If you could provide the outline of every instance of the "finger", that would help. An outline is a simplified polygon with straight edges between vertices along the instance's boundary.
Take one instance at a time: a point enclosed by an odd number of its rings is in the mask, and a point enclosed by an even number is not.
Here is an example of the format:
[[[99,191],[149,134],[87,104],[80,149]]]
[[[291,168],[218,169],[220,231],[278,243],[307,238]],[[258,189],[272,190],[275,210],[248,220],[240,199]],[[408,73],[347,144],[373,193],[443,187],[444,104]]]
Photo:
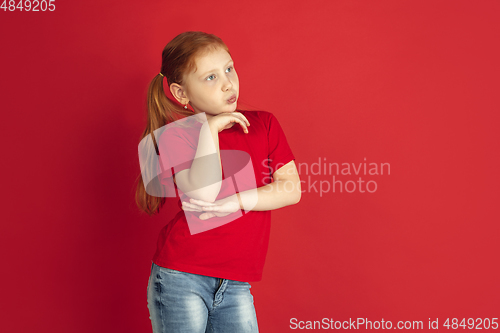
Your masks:
[[[223,217],[228,215],[231,213],[227,213],[227,212],[225,213],[214,213],[216,217]]]
[[[184,206],[181,208],[185,211],[194,212],[201,212],[204,210],[199,209],[195,209],[188,207]]]
[[[244,119],[248,127],[249,125],[250,127],[250,123],[247,118],[243,115],[242,116]]]
[[[186,202],[182,202],[182,206],[184,210],[185,209],[191,211],[197,211],[201,212],[202,211],[202,207],[192,204]]]
[[[241,113],[236,111],[237,112],[233,112],[233,114],[235,114],[244,120],[247,126],[250,126],[250,123],[246,117]]]
[[[206,220],[210,218],[214,217],[216,216],[212,213],[204,213],[202,214],[198,217],[202,220]]]
[[[235,117],[235,121],[241,125],[245,133],[248,133],[248,129],[246,123],[241,119],[237,117]]]
[[[248,130],[246,122],[248,122],[244,116],[237,112],[233,112],[227,115],[231,116],[230,117],[228,120],[228,124],[233,123],[237,123],[241,125],[242,126],[245,133],[248,133]]]
[[[207,202],[200,200],[191,198],[190,201],[190,203],[200,206],[213,206],[216,204]]]
[[[203,212],[203,210],[201,209],[195,209],[187,207],[185,207],[181,208],[185,211],[196,212]]]
[[[221,207],[219,206],[213,206],[209,207],[204,207],[202,208],[204,212],[205,211],[219,211]]]
[[[202,207],[192,203],[190,203],[183,201],[182,204],[184,206],[192,208],[197,208],[201,209]]]

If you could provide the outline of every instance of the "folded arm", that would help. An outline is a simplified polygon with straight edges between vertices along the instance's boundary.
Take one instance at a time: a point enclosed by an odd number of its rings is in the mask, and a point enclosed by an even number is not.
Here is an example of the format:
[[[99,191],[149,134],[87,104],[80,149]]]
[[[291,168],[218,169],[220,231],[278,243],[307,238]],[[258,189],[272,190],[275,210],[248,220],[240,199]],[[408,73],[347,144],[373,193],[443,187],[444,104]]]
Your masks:
[[[240,209],[244,210],[263,211],[276,209],[295,204],[299,202],[301,198],[301,185],[296,166],[293,160],[288,163],[273,173],[273,182],[255,189],[244,191],[215,201],[211,203],[200,200],[192,199],[188,202],[183,202],[183,209],[189,211],[205,212],[199,216],[201,219],[205,219],[218,216],[224,216]]]
[[[301,198],[301,185],[296,166],[293,160],[288,163],[274,172],[273,175],[273,182],[264,186],[260,187],[255,190],[251,190],[245,191],[235,194],[239,201],[240,209],[259,211],[271,210],[280,208],[298,203]]]

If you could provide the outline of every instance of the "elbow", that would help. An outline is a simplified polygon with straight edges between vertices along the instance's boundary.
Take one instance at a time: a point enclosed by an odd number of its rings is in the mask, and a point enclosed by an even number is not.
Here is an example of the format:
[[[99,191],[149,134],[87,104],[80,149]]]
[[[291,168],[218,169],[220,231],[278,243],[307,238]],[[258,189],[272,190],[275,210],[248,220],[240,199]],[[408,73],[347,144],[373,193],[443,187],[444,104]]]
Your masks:
[[[295,203],[299,203],[301,199],[301,192],[299,192],[297,202]]]
[[[292,201],[291,205],[292,205],[296,204],[300,202],[302,192],[301,189],[301,183],[299,182],[297,182],[295,187],[293,188],[295,189],[292,196],[291,201]]]
[[[209,193],[200,193],[198,190],[197,192],[193,192],[185,193],[187,196],[193,199],[199,200],[210,203],[214,203],[216,199],[217,195],[216,195]]]
[[[296,204],[300,202],[302,193],[301,185],[302,181],[299,179],[299,181],[295,184],[297,184],[296,189],[296,195],[294,204]]]
[[[284,183],[284,189],[287,193],[286,199],[287,203],[284,205],[294,205],[300,202],[302,192],[301,189],[301,182],[299,181],[293,180],[286,180]],[[289,186],[287,185],[292,185],[292,190],[289,190]]]
[[[217,182],[209,186],[193,191],[186,193],[189,197],[211,203],[214,203],[216,200],[221,188],[221,182]]]
[[[200,179],[193,178],[193,173],[191,171],[185,179],[185,187],[187,191],[182,190],[188,197],[199,200],[211,203],[215,202],[217,197],[219,194],[222,184],[222,180],[217,178],[208,180],[206,179],[198,180]]]
[[[204,194],[203,194],[207,202],[214,203],[216,200],[221,190],[222,182],[220,181],[204,188]]]
[[[292,205],[299,203],[301,198],[301,191],[297,191],[299,192],[293,197],[293,201]]]
[[[219,192],[215,193],[213,191],[210,193],[202,194],[202,198],[199,199],[205,201],[209,203],[213,203],[215,202]]]

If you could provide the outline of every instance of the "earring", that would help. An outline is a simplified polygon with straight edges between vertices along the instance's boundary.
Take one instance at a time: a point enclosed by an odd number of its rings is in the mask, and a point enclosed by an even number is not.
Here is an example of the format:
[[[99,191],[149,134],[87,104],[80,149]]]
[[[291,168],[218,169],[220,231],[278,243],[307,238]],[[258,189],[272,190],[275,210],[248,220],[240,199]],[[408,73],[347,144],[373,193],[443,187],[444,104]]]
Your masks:
[[[184,105],[184,109],[187,110],[188,108],[187,109],[187,105],[188,104]]]

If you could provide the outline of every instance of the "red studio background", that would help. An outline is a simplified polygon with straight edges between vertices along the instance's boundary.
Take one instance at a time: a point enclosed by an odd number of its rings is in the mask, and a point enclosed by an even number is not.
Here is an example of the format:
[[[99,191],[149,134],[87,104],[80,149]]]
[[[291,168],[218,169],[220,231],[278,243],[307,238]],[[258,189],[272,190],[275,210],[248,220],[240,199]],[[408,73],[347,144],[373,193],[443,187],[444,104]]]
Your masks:
[[[0,332],[151,332],[145,291],[159,230],[176,214],[175,200],[170,200],[158,216],[140,214],[134,202],[135,182],[140,173],[137,148],[146,123],[145,102],[147,86],[160,69],[161,51],[168,41],[185,30],[200,30],[218,35],[229,45],[240,79],[240,102],[252,109],[268,110],[277,116],[299,165],[303,194],[299,204],[273,211],[270,245],[262,281],[251,284],[261,333],[301,330],[316,321],[341,322],[362,319],[376,323],[391,321],[392,325],[422,321],[424,332],[437,320],[438,330],[453,332],[452,321],[473,318],[475,328],[493,330],[500,316],[499,221],[499,146],[500,2],[495,0],[475,1],[223,1],[53,1],[55,11],[9,10],[9,1],[0,11],[1,45],[2,175],[2,219],[0,236],[1,273]],[[328,165],[338,163],[341,172],[330,171]]]

